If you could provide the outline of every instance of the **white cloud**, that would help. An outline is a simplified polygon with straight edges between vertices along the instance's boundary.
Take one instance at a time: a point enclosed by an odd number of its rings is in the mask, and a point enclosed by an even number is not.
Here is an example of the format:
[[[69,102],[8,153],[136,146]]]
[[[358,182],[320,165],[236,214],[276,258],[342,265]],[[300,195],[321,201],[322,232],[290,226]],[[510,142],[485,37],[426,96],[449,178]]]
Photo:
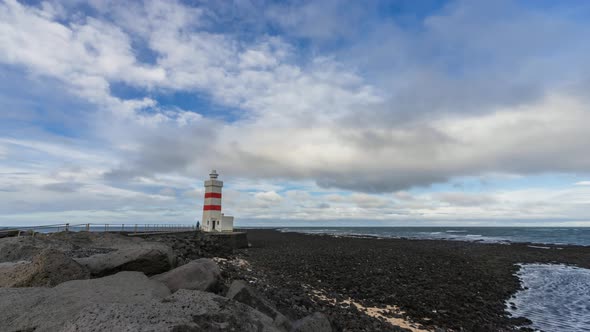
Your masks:
[[[68,84],[71,91],[93,102],[125,111],[133,110],[150,105],[149,101],[131,101],[125,102],[111,95],[109,91],[109,81],[121,81],[131,84],[150,85],[156,81],[165,80],[165,72],[160,68],[152,68],[138,63],[133,53],[130,38],[117,27],[99,20],[89,17],[79,22],[74,22],[69,26],[56,22],[54,7],[43,6],[39,8],[24,6],[13,0],[8,0],[0,5],[0,44],[3,50],[0,54],[0,62],[27,67],[34,74],[55,77]]]
[[[18,163],[9,167],[27,174],[12,174],[0,179],[1,188],[21,188],[24,194],[6,194],[5,211],[36,212],[33,202],[39,202],[37,209],[72,211],[78,207],[99,210],[110,216],[109,208],[134,215],[143,215],[142,205],[158,207],[164,214],[177,207],[185,216],[197,206],[195,198],[201,199],[200,176],[217,167],[232,180],[225,197],[236,214],[254,218],[275,218],[287,215],[302,219],[357,218],[480,218],[584,217],[585,194],[576,198],[572,193],[558,193],[571,202],[546,206],[556,192],[545,192],[523,198],[519,192],[479,194],[452,192],[413,196],[410,188],[448,181],[457,176],[491,174],[533,174],[541,172],[586,172],[590,166],[587,154],[589,112],[585,96],[536,72],[538,68],[551,67],[551,59],[530,57],[525,48],[517,47],[523,54],[503,53],[504,48],[476,42],[494,40],[494,45],[512,45],[528,36],[522,26],[538,26],[546,20],[526,17],[527,21],[501,27],[505,36],[520,36],[506,41],[492,33],[498,22],[486,21],[470,31],[471,21],[479,22],[476,7],[462,2],[424,20],[424,33],[417,38],[396,27],[383,27],[355,45],[378,64],[379,50],[390,51],[379,75],[365,75],[362,64],[352,59],[356,47],[325,55],[320,47],[309,55],[298,50],[289,37],[261,34],[248,38],[212,27],[213,14],[206,8],[193,8],[177,2],[93,3],[99,14],[92,18],[58,5],[29,6],[10,0],[0,4],[0,63],[24,69],[29,76],[46,76],[62,81],[71,93],[95,105],[101,111],[87,115],[94,144],[75,139],[0,137],[0,159]],[[342,20],[356,22],[355,14],[342,13],[337,2],[310,3],[290,12],[279,6],[268,11],[268,19],[287,18],[282,24],[297,36],[322,40],[347,37],[351,31],[340,31]],[[468,62],[463,79],[450,75],[445,59],[431,59],[423,53],[426,45],[445,45],[449,42],[465,60],[481,51],[491,51],[499,62],[480,72]],[[213,104],[232,108],[231,121],[224,121],[208,110],[164,109],[151,97],[151,93],[176,92],[205,95]],[[111,89],[118,82],[133,87],[146,95],[128,99],[116,96]],[[553,40],[571,29],[571,25],[551,25]],[[84,191],[79,200],[64,202],[68,190]],[[546,48],[544,40],[532,40],[531,50],[540,52]],[[489,71],[512,74],[513,67],[523,68],[513,75],[488,77]],[[546,83],[540,88],[525,79],[528,75]],[[295,183],[306,188],[278,195]],[[504,82],[515,89],[502,89],[503,83],[490,86],[488,82]],[[343,193],[338,190],[396,194]],[[324,21],[316,19],[326,12],[332,13]],[[379,47],[366,47],[376,37]],[[49,197],[47,189],[62,193]],[[317,195],[304,194],[312,189]],[[545,85],[553,88],[546,94]]]
[[[381,197],[371,195],[363,194],[353,194],[351,197],[351,201],[355,203],[358,207],[363,208],[382,208],[393,205],[392,203]]]
[[[95,154],[83,151],[87,148],[83,146],[71,144],[75,146],[68,146],[67,142],[51,142],[34,140],[6,138],[0,137],[0,144],[2,144],[2,148],[6,150],[11,146],[16,146],[22,152],[23,149],[28,149],[43,153],[58,158],[83,161],[88,162],[92,162],[105,161],[104,157],[99,156]]]
[[[493,204],[498,203],[495,197],[491,195],[487,194],[480,194],[457,192],[442,192],[434,195],[437,200],[441,202],[449,204],[451,206],[485,206]]]
[[[277,193],[273,191],[269,191],[271,192],[261,192],[254,194],[254,197],[258,200],[268,203],[272,203],[274,204],[279,203],[283,200],[282,196]]]

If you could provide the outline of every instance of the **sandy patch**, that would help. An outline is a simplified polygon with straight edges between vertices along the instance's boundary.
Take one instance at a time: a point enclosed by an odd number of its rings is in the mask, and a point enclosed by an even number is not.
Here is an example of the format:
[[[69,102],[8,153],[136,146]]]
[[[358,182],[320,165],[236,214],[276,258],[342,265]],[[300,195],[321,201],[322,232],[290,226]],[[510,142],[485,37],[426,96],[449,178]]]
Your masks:
[[[239,258],[229,259],[227,259],[219,257],[215,257],[211,259],[219,264],[227,264],[235,266],[240,268],[244,268],[248,270],[250,270],[250,264],[247,260]]]
[[[392,325],[404,328],[414,332],[428,332],[429,330],[416,323],[413,322],[406,318],[401,318],[405,316],[405,314],[399,307],[388,305],[385,307],[367,307],[355,302],[351,298],[341,301],[337,301],[336,299],[326,296],[324,292],[312,288],[306,285],[303,287],[307,288],[312,299],[319,301],[327,302],[333,305],[347,306],[354,305],[359,311],[363,312],[369,316],[386,321],[387,322]]]

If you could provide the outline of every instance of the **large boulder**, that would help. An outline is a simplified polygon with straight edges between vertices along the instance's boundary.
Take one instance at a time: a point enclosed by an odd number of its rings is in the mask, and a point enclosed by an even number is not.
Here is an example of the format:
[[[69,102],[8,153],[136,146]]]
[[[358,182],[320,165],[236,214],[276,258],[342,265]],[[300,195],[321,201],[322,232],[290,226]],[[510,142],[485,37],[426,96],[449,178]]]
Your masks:
[[[88,270],[67,256],[61,251],[53,249],[45,249],[32,258],[32,262],[23,264],[15,264],[0,270],[0,287],[52,287],[66,281],[80,279],[88,279],[90,275]]]
[[[195,260],[167,272],[152,277],[152,279],[162,282],[173,292],[175,292],[180,289],[185,289],[207,291],[213,291],[218,285],[221,272],[218,266],[213,260],[205,258]]]
[[[133,306],[160,301],[170,293],[167,287],[160,283],[149,279],[141,272],[121,272],[113,276],[97,279],[68,281],[53,288],[0,288],[0,319],[2,331],[62,331],[68,322],[93,307],[101,305],[129,305]]]
[[[294,322],[292,332],[331,332],[332,328],[329,319],[322,313],[317,312]]]
[[[89,257],[75,258],[76,261],[89,269],[92,275],[97,277],[108,275],[122,271],[139,271],[149,275],[153,275],[165,272],[174,267],[175,263],[175,256],[171,248],[164,244],[152,242],[146,242],[142,243],[136,243],[135,246],[125,247],[109,253],[93,255]]]
[[[248,306],[211,293],[193,290],[186,290],[182,289],[162,300],[153,300],[138,304],[103,304],[94,306],[81,312],[68,323],[63,330],[64,332],[85,331],[174,331],[178,332],[217,331],[270,332],[286,331],[275,326],[271,318]]]
[[[237,301],[256,309],[273,319],[275,325],[288,330],[291,328],[291,322],[275,308],[271,302],[261,294],[251,287],[243,280],[234,280],[227,291],[226,297]]]
[[[0,263],[5,262],[31,261],[34,256],[47,249],[53,249],[58,250],[71,257],[90,271],[92,276],[99,277],[116,273],[120,271],[139,271],[151,275],[162,273],[168,271],[176,265],[176,257],[172,249],[163,243],[149,242],[139,238],[126,236],[118,234],[83,232],[62,232],[51,234],[40,234],[34,237],[6,238],[0,239]]]

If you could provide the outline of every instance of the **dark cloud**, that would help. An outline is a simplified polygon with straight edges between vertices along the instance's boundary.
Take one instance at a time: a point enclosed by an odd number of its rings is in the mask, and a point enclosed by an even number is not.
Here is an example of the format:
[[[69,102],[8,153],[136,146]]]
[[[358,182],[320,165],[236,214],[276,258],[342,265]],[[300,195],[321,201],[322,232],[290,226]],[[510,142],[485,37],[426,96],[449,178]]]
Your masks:
[[[327,209],[331,207],[330,204],[326,203],[321,203],[317,205],[317,208],[322,209]]]
[[[373,108],[347,114],[343,119],[344,123],[379,126],[396,126],[407,121],[422,121],[451,114],[479,114],[492,112],[502,107],[516,107],[533,102],[558,89],[564,88],[564,81],[574,85],[567,90],[588,88],[588,73],[582,69],[590,53],[590,47],[581,42],[590,31],[588,25],[574,17],[575,11],[557,9],[551,12],[536,10],[513,1],[482,2],[452,1],[445,8],[415,22],[409,29],[393,21],[382,22],[377,20],[370,33],[343,46],[338,50],[339,59],[361,69],[367,79],[385,91],[386,101]],[[590,8],[585,4],[580,10],[587,12]]]
[[[392,169],[391,171],[387,172],[362,171],[346,173],[332,174],[325,174],[315,177],[317,183],[320,187],[329,188],[338,188],[355,191],[374,193],[392,192],[417,186],[427,186],[434,183],[447,181],[448,177],[435,171],[419,173]]]
[[[104,178],[108,181],[124,181],[143,176],[150,177],[156,174],[175,173],[188,173],[196,168],[205,169],[211,166],[210,158],[213,154],[211,149],[216,143],[218,132],[214,129],[220,126],[219,122],[208,120],[201,120],[196,123],[192,123],[178,127],[176,124],[164,124],[156,128],[144,128],[130,138],[138,143],[138,147],[132,151],[121,151],[122,162],[119,166],[105,173]]]
[[[18,192],[19,190],[17,186],[2,186],[1,188],[0,186],[0,191],[3,192]]]

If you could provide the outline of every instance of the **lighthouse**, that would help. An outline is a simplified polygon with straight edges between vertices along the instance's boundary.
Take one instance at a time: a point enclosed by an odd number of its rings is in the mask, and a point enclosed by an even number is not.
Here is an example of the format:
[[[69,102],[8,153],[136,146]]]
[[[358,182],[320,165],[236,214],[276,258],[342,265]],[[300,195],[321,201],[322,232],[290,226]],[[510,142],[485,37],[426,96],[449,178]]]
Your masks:
[[[233,232],[233,216],[224,216],[222,212],[222,192],[223,182],[218,179],[218,173],[213,169],[209,175],[209,179],[204,182],[205,190],[204,199],[203,214],[201,226],[201,230],[208,232]]]

